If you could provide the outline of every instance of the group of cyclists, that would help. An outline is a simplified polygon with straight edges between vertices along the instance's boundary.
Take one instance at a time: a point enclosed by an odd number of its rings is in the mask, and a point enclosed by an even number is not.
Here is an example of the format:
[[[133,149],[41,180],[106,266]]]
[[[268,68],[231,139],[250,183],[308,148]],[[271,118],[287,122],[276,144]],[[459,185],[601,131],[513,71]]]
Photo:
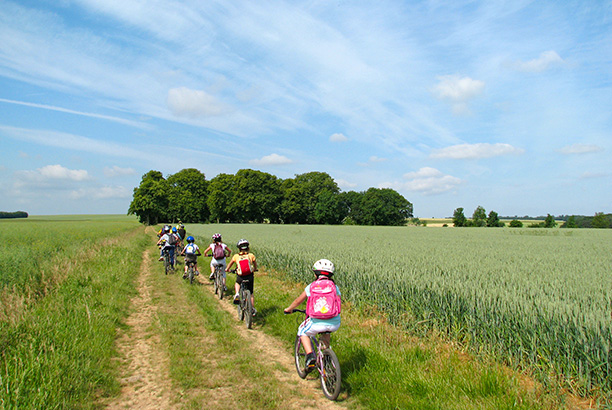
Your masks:
[[[289,307],[284,309],[284,314],[290,314],[298,306],[306,300],[307,317],[299,327],[298,334],[304,345],[307,356],[306,361],[307,370],[311,370],[315,367],[313,349],[309,338],[323,332],[329,341],[329,333],[337,331],[340,325],[340,292],[338,287],[332,279],[335,269],[334,264],[326,259],[320,259],[314,263],[312,270],[315,275],[315,281],[308,285],[300,295],[296,297]],[[212,235],[212,241],[203,253],[206,257],[211,256],[209,280],[213,280],[216,266],[222,266],[225,280],[226,272],[230,272],[235,264],[237,277],[235,287],[234,303],[238,303],[240,286],[243,281],[247,281],[248,288],[253,296],[254,272],[258,270],[256,257],[250,250],[250,243],[245,239],[240,239],[237,243],[238,252],[232,256],[229,265],[226,261],[234,252],[223,242],[221,234],[217,233]],[[159,240],[157,244],[160,248],[160,261],[163,260],[164,249],[168,250],[171,266],[175,265],[175,250],[180,249],[179,254],[185,258],[185,270],[183,278],[187,277],[188,263],[193,263],[195,271],[195,275],[200,275],[197,266],[197,257],[203,255],[193,236],[186,236],[185,226],[179,221],[178,225],[174,227],[166,224],[158,233]],[[325,314],[327,308],[333,304],[333,300],[328,304],[324,297],[318,298],[315,289],[319,288],[320,281],[328,281],[335,294],[338,306],[333,308],[332,316],[321,314],[321,305]],[[252,316],[256,316],[257,310],[253,308]]]

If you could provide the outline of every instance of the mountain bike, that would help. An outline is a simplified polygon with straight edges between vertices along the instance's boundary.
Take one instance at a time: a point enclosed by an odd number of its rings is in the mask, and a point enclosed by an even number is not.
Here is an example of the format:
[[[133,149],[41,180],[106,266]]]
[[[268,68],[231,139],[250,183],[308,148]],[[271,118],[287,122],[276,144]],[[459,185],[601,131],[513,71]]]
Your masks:
[[[330,334],[330,332],[323,332],[314,337],[310,337],[316,361],[315,367],[319,373],[320,381],[323,392],[326,398],[330,400],[336,400],[340,392],[341,386],[341,371],[338,359],[332,348],[323,342],[321,335],[326,334]],[[295,363],[297,372],[300,378],[305,379],[309,372],[306,366],[306,352],[301,340],[300,336],[296,336],[294,350]],[[291,313],[299,312],[306,314],[306,310],[297,309],[293,309]]]
[[[188,268],[187,271],[187,277],[189,280],[190,284],[194,284],[193,283],[195,279],[195,266],[194,268],[195,262],[193,261],[187,261],[186,263]]]
[[[226,283],[225,285],[224,269],[223,265],[216,265],[215,267],[213,281],[214,281],[214,285],[215,295],[216,293],[221,301],[224,296],[225,289]]]
[[[167,275],[170,271],[174,269],[171,263],[170,256],[170,252],[169,250],[166,246],[163,250],[163,255],[165,274]]]
[[[248,280],[243,280],[240,285],[239,294],[239,301],[237,305],[237,309],[238,317],[240,321],[244,320],[248,329],[252,328],[253,311],[252,298],[251,293],[247,286],[250,281]],[[235,269],[230,272],[236,273]]]

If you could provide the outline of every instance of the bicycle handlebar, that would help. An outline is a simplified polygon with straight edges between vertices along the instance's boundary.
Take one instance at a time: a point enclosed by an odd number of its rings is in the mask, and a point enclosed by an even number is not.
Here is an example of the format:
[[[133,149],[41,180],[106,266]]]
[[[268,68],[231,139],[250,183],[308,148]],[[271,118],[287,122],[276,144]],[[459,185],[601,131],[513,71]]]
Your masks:
[[[292,311],[290,312],[284,312],[285,316],[286,315],[299,312],[302,313],[306,314],[306,310],[300,309],[292,309]]]

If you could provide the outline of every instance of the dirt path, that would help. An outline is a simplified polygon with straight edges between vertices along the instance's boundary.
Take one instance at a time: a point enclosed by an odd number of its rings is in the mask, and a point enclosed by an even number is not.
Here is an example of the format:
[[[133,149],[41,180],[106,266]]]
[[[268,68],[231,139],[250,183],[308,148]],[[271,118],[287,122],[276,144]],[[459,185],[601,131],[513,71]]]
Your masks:
[[[121,355],[122,383],[121,395],[106,407],[111,410],[128,409],[172,409],[170,395],[171,388],[168,375],[168,361],[165,351],[159,348],[160,344],[160,336],[152,331],[152,326],[157,319],[157,306],[152,303],[150,279],[151,272],[150,253],[145,251],[142,258],[142,264],[138,281],[138,294],[132,301],[134,311],[125,322],[131,328],[126,332],[121,332],[117,345]]]
[[[212,355],[202,351],[198,358],[198,366],[206,369],[208,382],[178,393],[177,385],[171,380],[170,357],[172,346],[167,346],[159,333],[161,315],[188,310],[191,318],[197,317],[198,313],[194,306],[189,304],[186,294],[188,288],[174,275],[168,278],[172,286],[164,290],[174,294],[172,306],[157,306],[155,275],[159,273],[154,265],[152,251],[143,252],[141,269],[137,282],[138,295],[132,299],[133,312],[126,321],[128,329],[119,331],[117,347],[120,354],[121,394],[106,404],[106,408],[113,410],[126,409],[171,409],[189,407],[188,401],[200,403],[198,408],[207,409],[229,408],[241,402],[240,389],[228,383],[214,383],[216,379],[227,380],[227,375],[217,375],[216,371],[228,373],[222,364],[212,362]],[[317,378],[302,380],[296,374],[291,353],[275,338],[268,336],[255,325],[251,330],[246,329],[244,323],[237,320],[235,308],[228,296],[222,301],[216,300],[215,306],[230,313],[233,319],[230,323],[252,352],[253,361],[265,367],[265,376],[274,379],[283,386],[286,393],[280,402],[275,403],[273,407],[287,409],[345,409],[346,407],[323,398]],[[195,346],[207,346],[212,350],[223,343],[204,327],[203,322],[194,319],[192,340]],[[203,292],[213,293],[212,285],[205,275],[198,277]]]

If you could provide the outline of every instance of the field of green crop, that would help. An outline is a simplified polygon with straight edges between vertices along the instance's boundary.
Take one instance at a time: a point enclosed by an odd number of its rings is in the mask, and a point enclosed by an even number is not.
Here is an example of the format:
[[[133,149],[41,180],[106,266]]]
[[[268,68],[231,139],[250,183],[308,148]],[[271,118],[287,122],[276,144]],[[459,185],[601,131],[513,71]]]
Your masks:
[[[285,272],[297,280],[311,280],[310,265],[319,258],[328,258],[336,264],[337,278],[345,299],[355,304],[374,304],[384,311],[393,322],[416,333],[436,329],[478,351],[486,351],[515,366],[528,366],[545,381],[561,378],[566,385],[583,394],[612,391],[610,348],[612,341],[612,234],[611,230],[489,229],[441,229],[406,227],[314,226],[281,225],[193,225],[186,228],[206,245],[213,232],[220,232],[231,248],[240,237],[248,239],[260,263],[267,268]]]

